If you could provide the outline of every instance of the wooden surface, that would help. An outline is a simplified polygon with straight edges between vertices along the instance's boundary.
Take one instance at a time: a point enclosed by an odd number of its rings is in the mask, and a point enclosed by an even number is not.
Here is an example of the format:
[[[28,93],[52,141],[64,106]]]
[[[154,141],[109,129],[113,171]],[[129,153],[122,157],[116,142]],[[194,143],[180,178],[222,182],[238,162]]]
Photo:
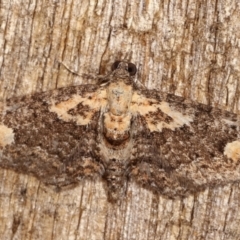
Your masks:
[[[217,107],[236,112],[240,110],[240,86],[239,82],[240,70],[240,20],[240,4],[238,0],[227,1],[223,0],[173,0],[156,1],[96,0],[51,0],[15,1],[4,0],[0,2],[0,98],[3,103],[6,98],[34,93],[67,86],[91,83],[90,74],[95,75],[108,73],[112,62],[118,59],[129,60],[137,65],[138,71],[136,79],[149,88],[159,89]],[[240,189],[238,183],[215,189],[209,189],[189,198],[172,200],[156,195],[130,182],[127,190],[126,199],[119,205],[111,205],[107,201],[104,183],[99,178],[94,182],[84,181],[76,188],[58,192],[44,185],[31,176],[21,175],[8,170],[0,169],[0,239],[54,239],[119,240],[143,239],[184,240],[220,239],[235,240],[240,239],[240,213],[239,209]],[[72,69],[86,77],[80,77],[70,72],[58,61],[62,61]]]

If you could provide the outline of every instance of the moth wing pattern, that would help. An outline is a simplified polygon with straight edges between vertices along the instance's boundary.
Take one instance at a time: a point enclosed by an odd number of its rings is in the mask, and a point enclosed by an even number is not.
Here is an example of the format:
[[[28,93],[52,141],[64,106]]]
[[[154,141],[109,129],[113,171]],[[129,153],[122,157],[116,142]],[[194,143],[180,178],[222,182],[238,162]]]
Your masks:
[[[96,175],[100,175],[102,170],[100,165],[95,160],[92,151],[95,147],[96,131],[100,108],[105,105],[104,90],[100,89],[94,85],[85,85],[64,88],[51,91],[44,93],[38,93],[31,96],[25,96],[21,98],[14,98],[8,100],[5,107],[2,112],[0,128],[1,136],[0,143],[1,151],[0,166],[4,168],[9,168],[19,172],[31,174],[35,176],[44,183],[59,186],[71,185],[78,181],[84,176],[89,177]]]
[[[169,197],[184,196],[200,191],[207,187],[212,187],[240,180],[240,154],[239,125],[236,114],[191,101],[186,101],[184,98],[154,90],[146,90],[136,86],[133,77],[136,72],[136,68],[134,64],[122,61],[118,61],[112,65],[112,73],[106,76],[100,84],[74,86],[8,100],[2,111],[0,122],[0,167],[12,169],[18,172],[33,175],[46,184],[61,187],[76,184],[83,178],[91,178],[102,177],[105,181],[107,188],[109,201],[117,202],[125,192],[127,180],[131,179],[139,184],[155,192]]]
[[[239,133],[236,114],[225,111],[202,104],[185,100],[184,98],[170,94],[166,94],[152,90],[136,91],[133,97],[132,110],[136,114],[135,125],[133,133],[134,141],[129,168],[129,173],[134,180],[141,185],[151,189],[155,192],[163,194],[169,197],[184,196],[200,191],[208,187],[212,187],[240,180],[240,141],[237,140]]]

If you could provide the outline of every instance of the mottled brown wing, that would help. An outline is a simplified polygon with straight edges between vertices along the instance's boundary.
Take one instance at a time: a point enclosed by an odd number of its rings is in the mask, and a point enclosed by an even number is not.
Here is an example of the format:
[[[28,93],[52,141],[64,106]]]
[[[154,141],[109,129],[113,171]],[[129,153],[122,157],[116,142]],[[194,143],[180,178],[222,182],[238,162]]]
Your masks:
[[[45,183],[60,186],[72,184],[76,182],[83,177],[92,176],[101,172],[101,166],[94,159],[92,150],[95,146],[95,140],[97,136],[97,125],[102,98],[96,86],[89,85],[84,86],[70,87],[52,91],[45,93],[41,93],[30,96],[8,100],[2,114],[0,129],[1,136],[0,143],[1,150],[0,167],[11,169],[26,174],[32,174]]]
[[[168,196],[169,197],[182,196],[202,190],[207,187],[212,187],[217,185],[221,185],[240,180],[240,142],[238,139],[237,115],[229,112],[225,112],[202,104],[190,102],[185,102],[183,98],[168,94],[163,100],[156,91],[148,91],[147,94],[143,93],[137,93],[141,100],[132,104],[138,104],[138,109],[133,130],[134,144],[129,169],[130,176],[139,184],[154,191]],[[149,105],[151,110],[144,109],[145,105]],[[163,106],[169,105],[164,110]]]

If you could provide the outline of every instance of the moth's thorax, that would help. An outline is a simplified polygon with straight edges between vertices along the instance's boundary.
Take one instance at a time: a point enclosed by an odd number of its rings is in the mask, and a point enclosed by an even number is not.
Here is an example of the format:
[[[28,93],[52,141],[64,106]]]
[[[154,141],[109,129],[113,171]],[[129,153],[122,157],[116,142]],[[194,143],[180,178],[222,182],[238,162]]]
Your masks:
[[[133,88],[131,83],[129,83],[129,79],[124,78],[122,79],[118,79],[110,83],[107,89],[107,97],[109,112],[110,112],[114,115],[120,116],[126,114],[128,111],[132,98],[132,96]]]
[[[130,136],[131,121],[131,117],[132,117],[130,113],[118,116],[114,115],[110,112],[108,112],[103,115],[103,133],[105,138],[108,142],[109,143],[114,146],[124,145],[129,140]]]

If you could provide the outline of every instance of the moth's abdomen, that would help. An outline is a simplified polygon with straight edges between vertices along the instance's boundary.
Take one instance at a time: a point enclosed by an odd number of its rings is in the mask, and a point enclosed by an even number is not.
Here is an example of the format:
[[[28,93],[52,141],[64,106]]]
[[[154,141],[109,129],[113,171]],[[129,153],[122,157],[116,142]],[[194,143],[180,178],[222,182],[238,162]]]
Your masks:
[[[104,177],[107,182],[108,190],[108,199],[113,202],[115,202],[119,199],[121,199],[121,196],[125,190],[124,184],[126,175],[125,177],[125,167],[123,163],[122,163],[118,160],[114,159],[110,159],[109,162],[108,167],[107,165],[106,171],[103,177]]]

